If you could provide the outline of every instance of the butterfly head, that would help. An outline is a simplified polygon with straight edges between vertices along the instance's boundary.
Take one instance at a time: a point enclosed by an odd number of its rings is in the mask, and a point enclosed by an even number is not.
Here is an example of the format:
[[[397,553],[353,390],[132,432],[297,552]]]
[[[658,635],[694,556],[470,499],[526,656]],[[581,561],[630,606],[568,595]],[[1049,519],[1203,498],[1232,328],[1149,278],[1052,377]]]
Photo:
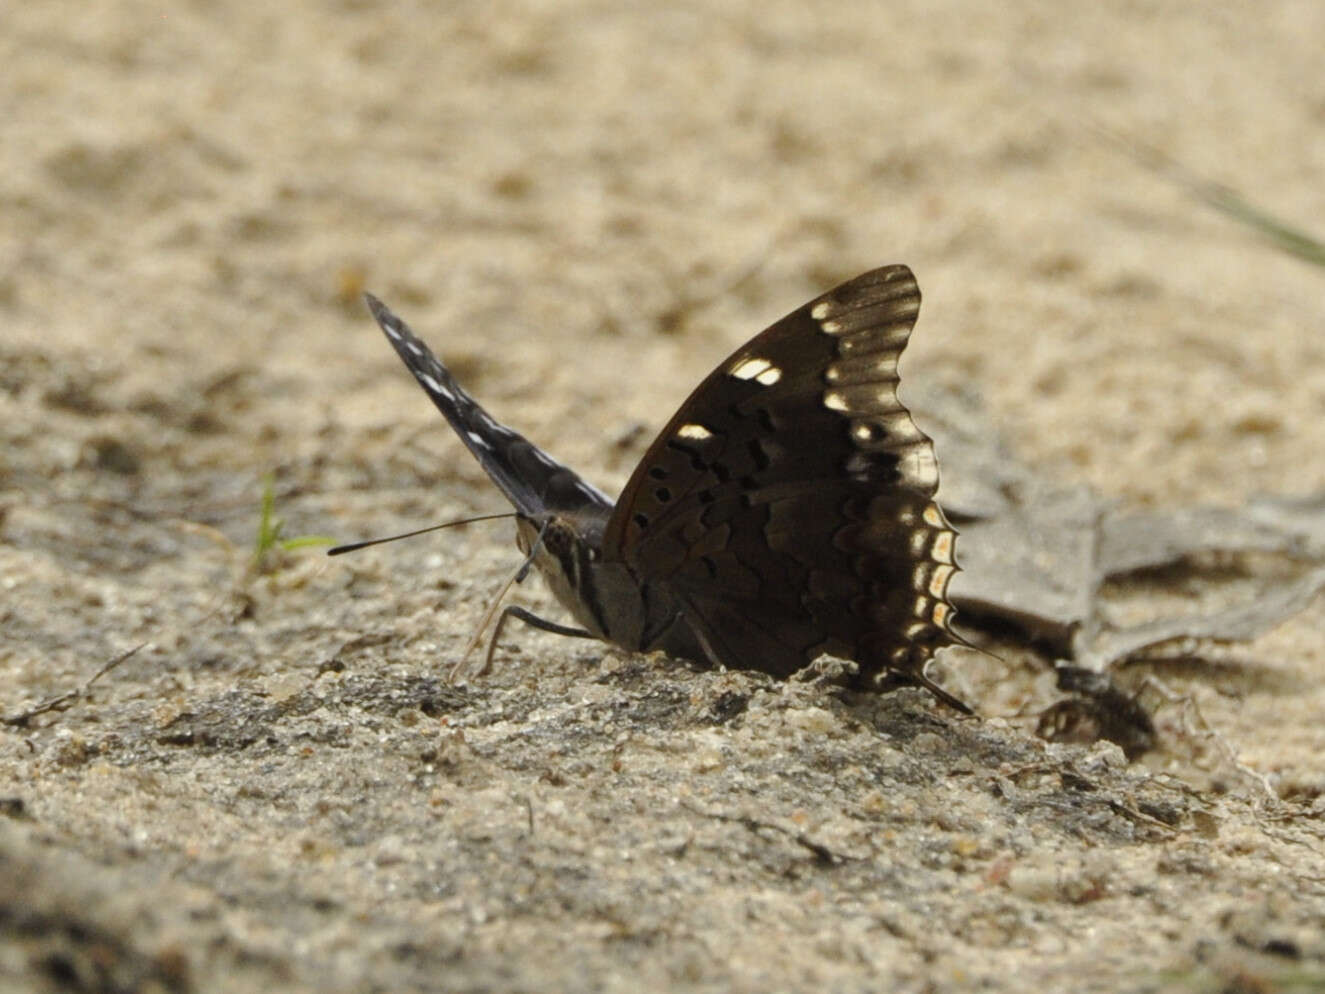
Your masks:
[[[600,638],[604,636],[600,612],[595,605],[593,575],[601,557],[602,523],[599,518],[558,512],[544,512],[536,514],[516,514],[516,540],[519,548],[538,571],[557,600],[568,609],[580,624]]]

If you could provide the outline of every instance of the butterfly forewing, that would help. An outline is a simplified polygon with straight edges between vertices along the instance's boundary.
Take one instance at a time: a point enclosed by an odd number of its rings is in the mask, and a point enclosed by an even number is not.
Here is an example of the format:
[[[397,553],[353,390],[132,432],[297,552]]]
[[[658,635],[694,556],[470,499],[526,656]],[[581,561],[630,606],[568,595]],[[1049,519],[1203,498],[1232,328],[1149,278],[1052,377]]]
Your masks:
[[[932,499],[939,482],[933,448],[897,398],[897,364],[919,310],[920,292],[908,268],[894,265],[862,275],[788,315],[734,353],[695,390],[647,452],[619,500],[604,537],[604,560],[622,560],[645,588],[645,597],[681,614],[707,653],[723,664],[789,674],[825,651],[855,659],[866,681],[889,669],[918,676],[935,649],[952,641],[947,585],[956,568],[952,556],[955,534]]]
[[[612,506],[610,499],[575,473],[515,432],[494,420],[456,381],[449,371],[394,313],[372,295],[365,295],[371,312],[396,351],[415,378],[492,479],[521,514],[533,517],[551,511],[605,518]]]

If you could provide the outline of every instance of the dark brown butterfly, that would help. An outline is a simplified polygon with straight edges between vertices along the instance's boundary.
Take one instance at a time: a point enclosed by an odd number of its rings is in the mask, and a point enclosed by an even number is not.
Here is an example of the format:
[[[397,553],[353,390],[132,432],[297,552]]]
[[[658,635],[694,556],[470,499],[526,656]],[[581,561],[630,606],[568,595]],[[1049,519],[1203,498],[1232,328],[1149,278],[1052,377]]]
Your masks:
[[[951,629],[955,533],[933,498],[939,482],[934,447],[897,398],[898,362],[919,312],[920,291],[908,267],[897,264],[865,273],[794,311],[736,351],[699,385],[651,445],[616,502],[484,411],[405,324],[370,294],[368,306],[399,355],[516,511],[517,542],[582,629],[554,624],[513,606],[503,612],[550,631],[604,640],[630,650],[655,651],[715,666],[758,670],[785,678],[825,653],[857,662],[856,686],[880,687],[890,676],[924,686],[948,704],[969,714],[968,707],[927,679],[923,669],[938,648],[963,641]]]

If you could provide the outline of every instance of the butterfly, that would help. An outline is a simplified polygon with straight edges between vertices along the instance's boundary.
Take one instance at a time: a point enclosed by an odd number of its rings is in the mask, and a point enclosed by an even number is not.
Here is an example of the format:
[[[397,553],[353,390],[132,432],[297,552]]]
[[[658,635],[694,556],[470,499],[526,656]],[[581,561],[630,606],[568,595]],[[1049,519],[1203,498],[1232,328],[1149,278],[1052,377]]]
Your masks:
[[[487,413],[403,321],[371,294],[364,295],[372,314],[412,374],[516,511],[517,544],[579,627],[550,622],[514,605],[502,612],[546,631],[599,639],[632,651],[654,651],[716,667],[756,670],[786,678],[824,654],[855,661],[854,687],[882,689],[892,682],[919,684],[964,714],[971,709],[926,677],[925,666],[940,647],[966,643],[953,629],[948,587],[956,572],[955,533],[935,500],[939,472],[933,445],[898,399],[898,361],[918,316],[921,294],[909,267],[895,264],[865,273],[798,308],[739,348],[701,382],[651,444],[616,501]]]

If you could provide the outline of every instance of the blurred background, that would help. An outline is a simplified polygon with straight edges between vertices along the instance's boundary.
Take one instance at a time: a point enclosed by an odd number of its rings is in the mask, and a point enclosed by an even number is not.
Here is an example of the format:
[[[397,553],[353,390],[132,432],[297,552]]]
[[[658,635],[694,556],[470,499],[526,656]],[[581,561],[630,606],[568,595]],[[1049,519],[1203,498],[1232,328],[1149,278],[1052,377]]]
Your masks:
[[[929,4],[812,4],[378,3],[350,1],[262,8],[243,3],[35,4],[11,12],[4,38],[3,333],[11,398],[35,365],[52,364],[57,402],[34,426],[22,412],[5,420],[9,441],[68,464],[97,463],[85,435],[112,435],[130,464],[290,472],[396,426],[432,424],[436,415],[408,390],[357,298],[368,287],[394,304],[498,413],[611,489],[623,482],[636,448],[619,457],[603,446],[637,425],[657,427],[715,361],[772,320],[839,280],[886,262],[910,264],[927,298],[903,380],[955,382],[982,396],[1021,455],[1047,471],[1140,501],[1199,498],[1233,502],[1257,490],[1311,492],[1325,484],[1318,430],[1325,407],[1320,266],[1291,257],[1252,227],[1205,205],[1182,178],[1217,182],[1304,231],[1325,229],[1325,81],[1319,72],[1325,14],[1319,3]]]

